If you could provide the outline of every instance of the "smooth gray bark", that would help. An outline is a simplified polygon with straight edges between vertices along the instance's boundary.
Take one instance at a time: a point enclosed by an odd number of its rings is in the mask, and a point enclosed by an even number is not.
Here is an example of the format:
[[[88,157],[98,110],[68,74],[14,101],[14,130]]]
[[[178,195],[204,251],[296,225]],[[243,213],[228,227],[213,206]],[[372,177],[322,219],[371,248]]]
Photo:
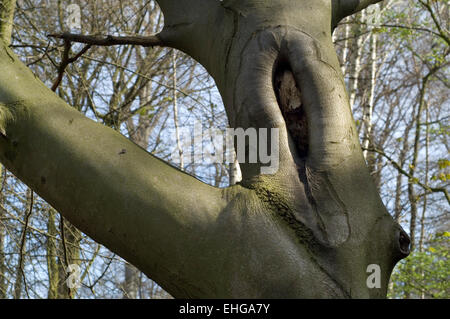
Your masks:
[[[156,159],[114,131],[85,118],[44,87],[3,43],[0,49],[0,110],[2,115],[0,145],[0,161],[80,229],[139,268],[175,297],[320,298],[385,298],[390,274],[396,262],[408,254],[409,238],[385,209],[363,159],[341,71],[331,39],[332,22],[343,15],[350,14],[370,4],[361,0],[350,10],[340,7],[356,1],[302,0],[158,0],[165,18],[165,27],[157,37],[165,45],[184,51],[203,65],[215,80],[223,99],[231,127],[279,128],[280,169],[273,175],[260,175],[261,163],[252,164],[240,163],[243,179],[238,185],[223,189],[210,187]],[[274,76],[294,79],[301,101],[302,118],[308,130],[297,135],[285,124],[292,124],[281,109],[285,97],[274,85]],[[367,267],[372,263],[381,267],[381,287],[372,289],[366,286]],[[304,136],[307,140],[294,142],[294,136]],[[307,151],[298,151],[300,142]]]

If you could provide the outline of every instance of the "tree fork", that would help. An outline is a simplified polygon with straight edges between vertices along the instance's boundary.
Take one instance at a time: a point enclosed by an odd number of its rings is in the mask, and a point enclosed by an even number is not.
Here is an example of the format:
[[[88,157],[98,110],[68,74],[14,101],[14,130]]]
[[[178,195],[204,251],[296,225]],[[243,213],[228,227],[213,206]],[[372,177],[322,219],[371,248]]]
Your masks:
[[[385,210],[365,164],[356,134],[343,79],[331,39],[332,19],[365,7],[370,1],[338,1],[337,5],[327,0],[281,0],[275,1],[243,0],[206,1],[202,0],[159,0],[166,24],[158,37],[165,45],[184,51],[201,63],[214,78],[223,99],[231,127],[279,128],[280,167],[274,175],[260,174],[261,163],[241,164],[243,179],[240,185],[219,189],[208,186],[156,159],[117,133],[87,119],[64,103],[35,79],[2,42],[0,54],[0,100],[1,128],[4,136],[0,138],[0,161],[80,229],[135,265],[175,297],[320,298],[382,298],[386,296],[390,274],[396,262],[409,253],[409,237]],[[307,153],[302,153],[296,145],[305,145],[289,129],[274,84],[274,74],[281,54],[289,64],[289,72],[301,94],[301,103],[306,121]],[[366,285],[368,265],[380,265],[381,287],[372,289]],[[343,2],[357,4],[350,10],[339,9]]]
[[[369,249],[365,243],[367,234],[373,234],[380,242],[377,248],[379,254],[385,257],[383,284],[386,288],[389,275],[397,260],[408,255],[409,236],[392,219],[382,204],[364,161],[349,104],[344,82],[331,39],[332,23],[380,1],[338,1],[331,4],[326,1],[309,2],[301,1],[269,1],[266,6],[257,7],[256,1],[224,1],[220,4],[225,8],[224,18],[212,17],[214,10],[204,15],[207,20],[222,20],[229,24],[227,38],[222,41],[222,47],[206,33],[198,36],[208,45],[212,40],[215,44],[213,56],[221,60],[212,63],[210,54],[206,59],[198,49],[189,45],[197,41],[173,41],[172,45],[190,54],[203,64],[214,78],[222,95],[231,127],[278,127],[280,131],[280,171],[273,176],[262,176],[257,173],[261,166],[241,163],[243,178],[241,185],[254,190],[263,201],[268,203],[284,217],[287,210],[291,227],[293,215],[298,225],[305,226],[314,233],[314,242],[318,242],[322,249],[313,253],[319,256],[324,252],[329,263],[320,266],[335,278],[349,278],[355,275],[344,271],[340,272],[330,268],[342,262],[336,259],[330,262],[329,256],[336,254],[350,258],[355,251]],[[294,76],[306,117],[308,142],[294,141],[286,126],[286,119],[280,110],[280,98],[273,89],[273,73],[281,54]],[[381,239],[371,232],[381,227],[388,238]],[[294,145],[307,144],[307,156]],[[299,162],[305,165],[299,175],[296,170]],[[363,197],[366,202],[351,198],[350,194]],[[188,28],[195,34],[195,23]],[[314,22],[307,20],[305,16],[314,17]],[[308,14],[302,10],[309,5]],[[327,248],[338,251],[331,254]],[[177,24],[169,21],[169,25]]]

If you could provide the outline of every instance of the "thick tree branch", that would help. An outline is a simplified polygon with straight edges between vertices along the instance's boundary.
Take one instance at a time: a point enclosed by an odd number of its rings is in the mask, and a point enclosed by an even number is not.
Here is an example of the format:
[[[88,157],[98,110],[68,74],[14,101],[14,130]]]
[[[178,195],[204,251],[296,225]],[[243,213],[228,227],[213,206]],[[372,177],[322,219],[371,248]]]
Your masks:
[[[146,47],[161,46],[165,46],[165,44],[158,34],[151,36],[111,36],[113,35],[100,36],[84,35],[68,33],[64,33],[60,34],[51,34],[47,36],[60,39],[64,39],[66,41],[73,42],[82,43],[90,45],[103,46],[126,45],[138,45]]]
[[[194,278],[192,283],[201,282],[197,275],[199,265],[195,263],[199,243],[208,243],[204,236],[226,204],[222,190],[207,185],[157,159],[115,131],[87,118],[56,96],[26,68],[6,45],[0,40],[0,127],[4,134],[0,138],[0,160],[7,168],[28,185],[79,229],[134,264],[175,295],[186,296],[177,288],[182,286],[181,282]],[[186,268],[185,264],[196,265],[192,268]]]
[[[396,261],[407,255],[407,237],[385,210],[359,150],[359,143],[345,90],[345,86],[330,35],[330,1],[292,0],[267,1],[255,0],[158,0],[164,15],[165,26],[159,37],[167,45],[181,50],[200,62],[214,78],[223,99],[232,127],[250,128],[278,128],[281,133],[271,144],[280,149],[275,174],[261,174],[261,162],[243,169],[244,183],[222,190],[206,185],[156,159],[116,132],[90,120],[68,106],[39,82],[6,46],[0,44],[0,130],[0,161],[51,204],[76,226],[142,270],[175,297],[237,297],[258,298],[385,297],[390,273]],[[294,77],[305,113],[308,127],[308,153],[298,157],[275,94],[273,79],[275,64],[278,72],[287,67]],[[380,264],[382,289],[367,289],[367,264]],[[131,43],[101,39],[103,45]]]
[[[205,17],[212,8],[220,5],[220,0],[211,0],[156,0],[161,9],[164,14],[165,21],[165,25],[172,25],[176,24],[192,22]]]
[[[332,28],[336,27],[339,22],[346,17],[354,14],[358,12],[363,10],[369,6],[383,1],[384,0],[333,0],[332,5],[333,9],[332,10]]]

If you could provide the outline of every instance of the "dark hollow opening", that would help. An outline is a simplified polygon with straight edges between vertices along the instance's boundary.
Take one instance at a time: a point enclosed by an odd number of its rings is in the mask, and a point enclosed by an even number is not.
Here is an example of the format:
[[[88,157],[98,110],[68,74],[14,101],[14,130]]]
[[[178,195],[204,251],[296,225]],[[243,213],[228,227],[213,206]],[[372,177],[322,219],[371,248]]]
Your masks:
[[[295,80],[294,75],[290,66],[286,60],[280,59],[276,64],[273,77],[273,85],[279,107],[285,120],[286,126],[296,146],[298,153],[301,158],[306,158],[308,154],[308,126],[307,119],[302,102],[301,92]]]
[[[409,255],[410,251],[410,239],[408,235],[402,230],[400,230],[399,237],[399,244],[400,252],[405,256]]]

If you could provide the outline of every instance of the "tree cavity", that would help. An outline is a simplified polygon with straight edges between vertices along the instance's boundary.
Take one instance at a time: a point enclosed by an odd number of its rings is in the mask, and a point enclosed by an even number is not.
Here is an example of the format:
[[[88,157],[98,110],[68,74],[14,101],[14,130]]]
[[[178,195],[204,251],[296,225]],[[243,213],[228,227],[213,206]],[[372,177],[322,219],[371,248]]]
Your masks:
[[[280,59],[276,64],[273,79],[273,83],[275,94],[289,133],[296,147],[298,154],[301,158],[306,158],[308,154],[308,124],[306,114],[302,102],[301,92],[296,82],[291,68],[288,62],[282,59]]]

